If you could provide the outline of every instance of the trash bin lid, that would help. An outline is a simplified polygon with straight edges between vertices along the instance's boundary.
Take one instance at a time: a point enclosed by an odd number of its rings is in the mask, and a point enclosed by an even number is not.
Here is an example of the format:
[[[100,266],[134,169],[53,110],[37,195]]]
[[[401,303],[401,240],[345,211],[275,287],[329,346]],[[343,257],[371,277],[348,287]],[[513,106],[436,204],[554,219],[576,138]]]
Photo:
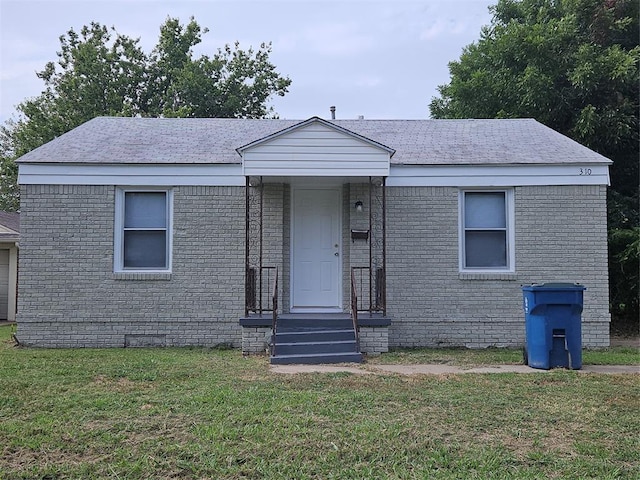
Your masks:
[[[580,284],[573,282],[545,282],[547,283],[538,284],[524,285],[522,290],[537,290],[541,289],[552,290],[586,290],[586,287]]]

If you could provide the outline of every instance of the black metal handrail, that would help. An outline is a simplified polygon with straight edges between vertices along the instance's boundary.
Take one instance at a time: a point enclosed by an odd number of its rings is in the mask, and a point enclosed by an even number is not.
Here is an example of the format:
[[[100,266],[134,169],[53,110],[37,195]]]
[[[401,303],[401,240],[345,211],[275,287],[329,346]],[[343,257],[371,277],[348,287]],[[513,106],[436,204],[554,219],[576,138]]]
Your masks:
[[[276,265],[274,275],[272,295],[272,328],[271,351],[271,355],[275,355],[276,345],[275,339],[276,335],[277,328],[277,324],[278,296],[278,269]]]
[[[372,269],[367,266],[360,267],[351,267],[352,281],[357,289],[361,294],[357,299],[356,309],[360,312],[381,312],[386,313],[386,290],[384,270],[380,268],[373,269],[374,275],[372,275]]]
[[[370,280],[369,267],[351,267],[352,294],[355,289],[360,291],[363,294],[355,297],[356,302],[354,306],[356,311],[365,311],[370,309],[368,308],[365,309],[361,303],[365,301],[364,294],[370,290],[369,286]]]
[[[357,288],[354,269],[352,267],[351,274],[351,313],[352,319],[356,342],[357,347],[359,352],[359,338],[358,315],[358,297]]]
[[[269,297],[273,290],[277,281],[277,267],[273,266],[264,266],[259,269],[255,267],[249,267],[246,273],[245,300],[245,310],[247,315],[250,312],[261,314],[265,312],[271,312],[278,307],[273,305],[273,296]]]

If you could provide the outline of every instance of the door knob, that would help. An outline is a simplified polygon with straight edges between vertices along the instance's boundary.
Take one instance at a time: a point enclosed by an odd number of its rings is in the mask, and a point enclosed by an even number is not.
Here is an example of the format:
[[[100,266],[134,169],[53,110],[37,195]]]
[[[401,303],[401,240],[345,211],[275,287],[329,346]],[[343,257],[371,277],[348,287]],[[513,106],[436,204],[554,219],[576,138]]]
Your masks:
[[[339,252],[335,252],[334,255],[334,256],[338,257],[339,256]]]

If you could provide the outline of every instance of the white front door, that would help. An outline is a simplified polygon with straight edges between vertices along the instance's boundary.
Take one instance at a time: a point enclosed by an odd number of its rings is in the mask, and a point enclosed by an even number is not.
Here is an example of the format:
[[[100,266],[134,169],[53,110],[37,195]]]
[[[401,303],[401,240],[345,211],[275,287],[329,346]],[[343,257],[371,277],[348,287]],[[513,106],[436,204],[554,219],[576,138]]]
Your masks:
[[[292,188],[292,220],[291,241],[292,245],[291,292],[291,311],[314,311],[318,312],[341,311],[341,224],[340,220],[341,204],[341,190],[333,188]]]

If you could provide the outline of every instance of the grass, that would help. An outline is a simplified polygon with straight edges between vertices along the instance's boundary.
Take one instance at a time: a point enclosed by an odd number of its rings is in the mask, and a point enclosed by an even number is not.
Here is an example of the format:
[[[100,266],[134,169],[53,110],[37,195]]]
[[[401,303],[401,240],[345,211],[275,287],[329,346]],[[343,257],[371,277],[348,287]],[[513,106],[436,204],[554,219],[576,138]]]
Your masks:
[[[387,354],[368,359],[370,363],[394,364],[448,364],[462,366],[469,366],[515,364],[523,363],[523,353],[521,349],[498,348],[476,349],[453,348],[431,349],[415,348],[417,349],[396,349]],[[640,350],[630,347],[614,347],[602,349],[592,350],[583,349],[583,364],[588,365],[640,365]]]
[[[571,478],[623,479],[640,477],[639,415],[640,375],[597,375],[558,370],[542,375],[495,374],[424,376],[327,374],[281,375],[270,373],[266,357],[243,358],[238,351],[198,349],[26,349],[12,347],[8,327],[0,327],[0,479],[112,478],[117,479],[159,478],[230,479],[252,478],[401,479],[428,478],[442,479]],[[474,353],[462,350],[447,352],[394,352],[386,358],[434,359],[471,364]],[[497,358],[519,362],[518,352],[495,349],[474,360],[483,364]]]

